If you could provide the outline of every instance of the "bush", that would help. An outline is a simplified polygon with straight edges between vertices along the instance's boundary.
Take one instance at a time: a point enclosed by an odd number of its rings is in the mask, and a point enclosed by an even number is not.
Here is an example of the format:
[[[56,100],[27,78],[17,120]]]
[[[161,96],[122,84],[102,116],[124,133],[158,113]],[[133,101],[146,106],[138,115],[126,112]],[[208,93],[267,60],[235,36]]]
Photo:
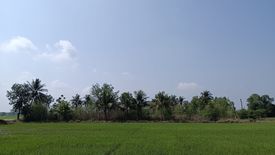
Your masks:
[[[64,101],[61,101],[58,106],[57,111],[57,112],[59,115],[60,120],[64,121],[68,121],[72,119],[72,111],[68,102]]]
[[[248,118],[255,119],[259,119],[265,117],[266,115],[265,116],[266,113],[264,109],[259,109],[255,110],[248,110]]]
[[[74,120],[88,120],[89,118],[87,110],[81,107],[78,107],[74,109],[72,113],[73,119]]]
[[[237,110],[237,115],[238,115],[240,119],[248,119],[248,111],[246,109],[242,109],[238,111]]]
[[[48,117],[48,108],[44,105],[41,103],[36,103],[32,105],[30,109],[30,113],[27,115],[26,115],[24,119],[26,120],[24,121],[35,121],[39,122],[43,121],[47,121]]]
[[[208,120],[212,121],[216,121],[220,119],[220,114],[217,108],[213,106],[208,106],[202,111],[202,115],[208,119]]]

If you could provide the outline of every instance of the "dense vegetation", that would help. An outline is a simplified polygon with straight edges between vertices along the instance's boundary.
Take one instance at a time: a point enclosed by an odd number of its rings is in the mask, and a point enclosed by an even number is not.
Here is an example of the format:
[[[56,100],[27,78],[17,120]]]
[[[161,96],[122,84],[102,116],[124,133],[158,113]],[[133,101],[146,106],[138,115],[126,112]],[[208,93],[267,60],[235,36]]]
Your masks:
[[[273,123],[240,123],[232,124],[218,123],[187,123],[183,124],[179,123],[19,123],[12,125],[0,126],[0,155],[47,155],[51,154],[60,155],[65,155],[110,154],[148,154],[152,155],[171,154],[198,154],[221,155],[226,154],[263,155],[274,154],[275,150],[275,127]]]
[[[44,83],[43,85],[39,79],[32,80],[34,81],[21,84],[14,84],[7,93],[7,96],[15,112],[17,112],[17,119],[22,114],[24,121],[59,121],[82,120],[103,120],[107,121],[148,120],[156,120],[167,121],[171,120],[176,121],[217,121],[221,119],[233,119],[244,118],[256,119],[266,117],[271,117],[275,116],[275,107],[273,103],[274,99],[266,95],[261,96],[257,94],[252,94],[247,100],[248,109],[236,110],[234,103],[225,97],[215,97],[208,91],[204,91],[198,96],[193,97],[190,102],[183,97],[180,96],[170,95],[163,91],[157,93],[152,100],[148,100],[148,97],[144,91],[140,90],[133,92],[133,94],[129,92],[122,92],[116,91],[112,85],[108,84],[103,84],[102,86],[98,84],[92,85],[90,93],[82,98],[77,93],[71,100],[67,100],[62,94],[58,99],[54,100],[52,96],[48,94]]]

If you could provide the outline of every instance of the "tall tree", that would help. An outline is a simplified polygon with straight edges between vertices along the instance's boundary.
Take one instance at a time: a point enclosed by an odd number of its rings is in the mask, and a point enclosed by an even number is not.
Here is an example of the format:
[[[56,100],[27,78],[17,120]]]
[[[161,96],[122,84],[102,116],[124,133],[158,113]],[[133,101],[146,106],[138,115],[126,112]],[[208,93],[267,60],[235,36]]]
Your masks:
[[[155,99],[153,99],[153,106],[156,110],[160,111],[161,115],[161,119],[164,120],[165,120],[170,117],[172,113],[171,108],[176,102],[176,96],[170,96],[163,91],[155,95]]]
[[[257,94],[253,94],[247,99],[248,105],[248,110],[253,111],[257,113],[257,115],[260,115],[260,117],[269,116],[267,117],[275,116],[275,106],[271,103],[275,100],[267,95],[265,95],[261,96]]]
[[[205,107],[206,106],[211,102],[212,99],[213,101],[213,96],[211,92],[209,91],[204,91],[201,93],[200,100],[200,105],[199,106],[200,110],[203,110]]]
[[[25,84],[14,84],[11,88],[11,90],[9,91],[7,91],[7,97],[9,100],[9,104],[13,106],[13,110],[17,112],[17,120],[19,120],[20,116],[20,114],[25,113],[24,111],[28,105],[29,99],[29,93],[27,87],[29,87]]]
[[[119,98],[120,102],[119,106],[121,110],[122,109],[123,112],[125,112],[125,119],[127,119],[130,108],[131,110],[134,106],[134,99],[132,94],[128,92],[124,92],[124,94],[123,92]]]
[[[54,98],[50,95],[46,95],[46,99],[45,103],[47,107],[48,108],[49,108],[51,103],[54,102]]]
[[[234,103],[227,98],[225,97],[215,97],[205,108],[203,111],[203,115],[211,121],[216,121],[220,119],[221,118],[235,118],[236,116],[235,110]]]
[[[179,104],[179,100],[177,96],[175,95],[170,95],[169,97],[168,95],[170,102],[170,104],[174,106],[178,104]],[[165,93],[165,92],[164,91],[164,93]]]
[[[143,106],[144,108],[147,104],[147,98],[148,98],[144,91],[140,90],[139,91],[135,91],[134,94],[134,100],[135,98],[134,102],[136,110],[137,116],[137,120],[139,120],[143,117],[142,112]]]
[[[76,107],[82,106],[83,100],[82,102],[81,98],[79,94],[76,94],[76,95],[72,97],[71,104],[72,102],[73,107],[78,108]]]
[[[115,107],[118,99],[118,91],[114,91],[114,87],[112,85],[104,83],[102,86],[102,87],[98,84],[93,85],[91,93],[95,100],[96,106],[99,111],[103,111],[106,122],[108,119],[108,115],[110,111],[111,110]]]
[[[185,98],[181,96],[179,96],[177,100],[178,102],[178,104],[183,105],[185,101],[184,102]]]
[[[70,105],[70,104],[62,94],[61,97],[59,97],[56,101],[55,105],[54,106],[55,109],[59,115],[60,119],[64,121],[69,121],[72,117],[72,111]]]
[[[49,91],[43,87],[45,87],[45,84],[42,84],[40,79],[34,79],[36,80],[32,80],[32,82],[27,82],[29,92],[31,101],[33,103],[41,102],[44,103],[48,102],[48,98],[49,99],[47,94],[44,94]]]
[[[88,105],[94,104],[93,103],[93,101],[91,96],[89,95],[85,95],[83,103],[86,108]]]

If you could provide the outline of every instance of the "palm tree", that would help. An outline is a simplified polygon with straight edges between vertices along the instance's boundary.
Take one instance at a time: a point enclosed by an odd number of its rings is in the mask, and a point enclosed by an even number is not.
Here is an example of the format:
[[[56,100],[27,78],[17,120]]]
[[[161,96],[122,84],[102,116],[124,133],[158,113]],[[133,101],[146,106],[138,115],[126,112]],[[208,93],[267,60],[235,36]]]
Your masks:
[[[107,84],[105,83],[101,86],[98,84],[93,85],[91,93],[93,98],[95,99],[95,103],[97,108],[99,111],[103,111],[105,120],[106,122],[109,118],[108,116],[110,111],[113,110],[116,105],[118,98],[118,91],[114,91],[114,87],[110,84]]]
[[[138,121],[141,117],[142,119],[142,108],[147,105],[147,98],[148,98],[146,94],[141,90],[137,91],[134,92],[134,96],[135,98],[134,103],[136,107],[137,115],[137,119]]]
[[[200,98],[201,102],[200,108],[201,110],[205,108],[205,106],[209,104],[212,99],[213,101],[213,96],[211,92],[209,91],[203,91],[201,94]]]
[[[181,96],[179,96],[177,100],[178,102],[178,104],[183,105],[185,98]]]
[[[128,92],[124,92],[124,94],[123,92],[119,98],[120,100],[119,108],[124,112],[125,112],[124,117],[124,119],[127,119],[129,111],[130,110],[133,108],[134,104],[134,99],[132,94]]]
[[[36,80],[32,80],[32,82],[27,82],[28,88],[28,89],[30,96],[31,103],[46,102],[47,102],[48,97],[47,96],[46,92],[48,92],[47,88],[46,90],[45,88],[44,90],[45,84],[42,84],[40,79],[34,79]]]
[[[73,96],[71,102],[74,107],[77,108],[77,107],[82,105],[83,101],[81,99],[79,94],[75,94],[77,95]]]
[[[89,95],[85,95],[83,103],[85,106],[85,107],[89,107],[87,106],[93,104],[93,101],[91,96]]]
[[[155,99],[153,99],[153,107],[155,110],[159,110],[161,113],[161,119],[164,120],[169,116],[171,115],[171,108],[173,105],[176,98],[175,96],[169,96],[163,91],[164,92],[159,92],[159,93],[155,95]]]

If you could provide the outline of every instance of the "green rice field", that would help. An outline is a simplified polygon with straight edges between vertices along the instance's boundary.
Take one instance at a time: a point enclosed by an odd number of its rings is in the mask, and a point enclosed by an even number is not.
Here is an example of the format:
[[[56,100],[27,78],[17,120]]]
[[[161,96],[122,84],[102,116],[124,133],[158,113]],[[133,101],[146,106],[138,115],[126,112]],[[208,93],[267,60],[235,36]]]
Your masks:
[[[258,154],[260,155],[275,154],[275,122],[255,123],[235,123],[237,124],[201,123],[90,123],[19,123],[8,125],[4,125],[0,126],[0,155],[74,155],[78,154],[82,155],[95,154],[130,154],[128,155],[137,154],[159,155],[166,154],[202,154],[219,155],[230,154],[234,155],[239,154],[249,155]]]
[[[16,120],[16,116],[10,115],[12,116],[9,115],[7,116],[0,116],[0,119],[5,120]]]

